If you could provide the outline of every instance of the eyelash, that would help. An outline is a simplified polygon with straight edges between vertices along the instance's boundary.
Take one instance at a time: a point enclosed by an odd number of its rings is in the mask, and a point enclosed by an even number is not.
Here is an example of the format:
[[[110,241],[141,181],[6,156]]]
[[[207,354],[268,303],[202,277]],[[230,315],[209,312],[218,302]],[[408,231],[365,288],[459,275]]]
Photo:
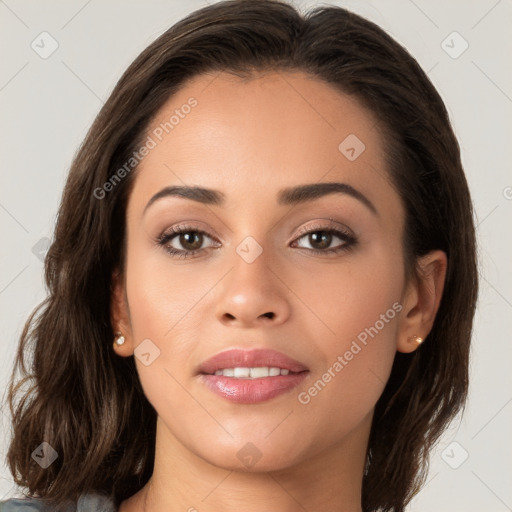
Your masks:
[[[301,231],[299,235],[295,240],[299,240],[305,236],[314,233],[328,233],[336,236],[346,243],[336,248],[322,250],[318,249],[304,249],[317,255],[336,254],[348,251],[357,243],[357,239],[350,233],[342,230],[338,228],[336,229],[323,226],[313,226]],[[204,249],[198,249],[189,251],[176,249],[166,245],[177,236],[184,233],[192,233],[205,235],[209,238],[213,238],[205,232],[189,225],[179,225],[171,228],[157,237],[156,242],[159,246],[163,247],[165,251],[174,257],[184,258],[188,258],[193,256]]]

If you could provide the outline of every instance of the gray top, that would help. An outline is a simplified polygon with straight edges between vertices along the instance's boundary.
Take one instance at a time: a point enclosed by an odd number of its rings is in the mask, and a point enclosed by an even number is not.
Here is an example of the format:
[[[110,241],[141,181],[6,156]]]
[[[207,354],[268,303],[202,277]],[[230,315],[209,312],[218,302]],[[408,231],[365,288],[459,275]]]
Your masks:
[[[81,495],[76,505],[70,505],[69,512],[117,512],[112,500],[108,497],[104,495],[93,493]],[[26,497],[28,498],[13,498],[6,501],[0,501],[0,512],[29,512],[34,511],[47,512],[51,512],[51,509],[47,507],[41,499]]]

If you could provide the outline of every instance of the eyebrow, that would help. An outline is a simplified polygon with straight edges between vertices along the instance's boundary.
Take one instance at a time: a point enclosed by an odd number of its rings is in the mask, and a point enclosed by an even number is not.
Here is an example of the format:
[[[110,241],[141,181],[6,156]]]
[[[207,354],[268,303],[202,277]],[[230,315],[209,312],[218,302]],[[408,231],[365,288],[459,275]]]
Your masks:
[[[356,199],[366,206],[373,214],[378,215],[378,211],[370,200],[358,190],[347,184],[335,182],[326,182],[309,184],[283,189],[277,194],[277,201],[279,205],[295,205],[320,198],[329,194],[338,193],[344,194],[352,197]],[[195,186],[169,186],[164,188],[151,197],[144,210],[143,216],[149,207],[160,199],[167,197],[180,197],[192,200],[206,205],[221,206],[225,205],[225,195],[222,191]]]

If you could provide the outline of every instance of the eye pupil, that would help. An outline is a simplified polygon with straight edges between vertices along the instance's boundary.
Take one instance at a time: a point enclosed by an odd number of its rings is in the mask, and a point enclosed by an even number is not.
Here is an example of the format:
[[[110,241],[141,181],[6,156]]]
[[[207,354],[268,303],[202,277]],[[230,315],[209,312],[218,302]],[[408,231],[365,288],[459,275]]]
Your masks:
[[[332,234],[327,232],[322,231],[318,231],[310,234],[310,241],[311,241],[315,244],[320,244],[320,248],[325,248],[329,246],[331,242],[332,236]]]
[[[202,242],[202,234],[195,232],[187,232],[180,234],[180,242],[182,246],[188,250],[196,250],[201,248]],[[199,241],[199,243],[196,242]]]

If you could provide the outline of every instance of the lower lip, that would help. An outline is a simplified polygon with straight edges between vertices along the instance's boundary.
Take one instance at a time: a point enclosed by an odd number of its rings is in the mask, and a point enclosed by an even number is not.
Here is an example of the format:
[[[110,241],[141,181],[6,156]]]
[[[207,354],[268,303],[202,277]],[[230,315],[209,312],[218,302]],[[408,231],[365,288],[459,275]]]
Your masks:
[[[301,383],[309,372],[305,371],[300,373],[252,379],[236,378],[214,375],[201,374],[202,381],[211,391],[224,398],[230,401],[241,404],[253,404],[263,402],[290,391]]]

